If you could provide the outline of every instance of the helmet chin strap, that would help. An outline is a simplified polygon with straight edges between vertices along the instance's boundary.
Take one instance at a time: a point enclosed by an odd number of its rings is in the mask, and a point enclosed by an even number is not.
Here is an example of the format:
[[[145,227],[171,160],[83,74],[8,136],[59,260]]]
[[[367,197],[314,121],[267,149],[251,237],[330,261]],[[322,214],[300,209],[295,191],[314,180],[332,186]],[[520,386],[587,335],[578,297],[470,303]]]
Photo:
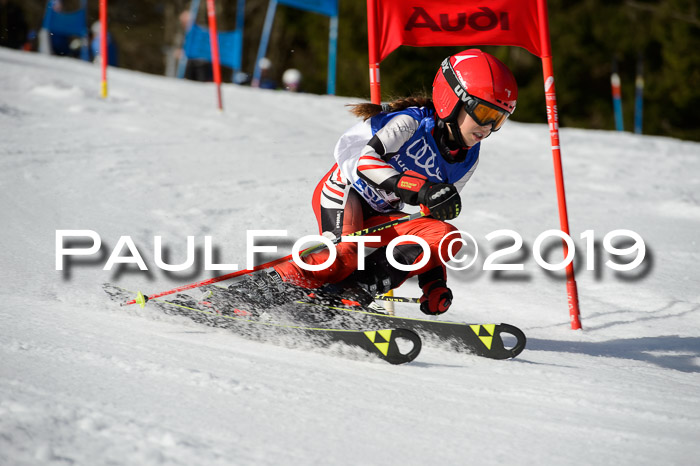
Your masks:
[[[441,123],[448,129],[449,133],[452,137],[451,140],[447,139],[446,144],[451,150],[462,149],[466,150],[468,146],[459,128],[458,121],[458,117],[464,106],[463,102],[458,102],[453,109],[450,115],[443,119],[437,117],[437,120]]]
[[[457,123],[455,122],[451,122],[446,124],[454,140],[460,147],[466,149],[468,146],[464,139],[462,134]]]
[[[468,150],[458,126],[453,123],[447,123],[443,120],[437,117],[437,122],[435,130],[436,142],[444,159],[449,163],[458,163],[464,161]]]

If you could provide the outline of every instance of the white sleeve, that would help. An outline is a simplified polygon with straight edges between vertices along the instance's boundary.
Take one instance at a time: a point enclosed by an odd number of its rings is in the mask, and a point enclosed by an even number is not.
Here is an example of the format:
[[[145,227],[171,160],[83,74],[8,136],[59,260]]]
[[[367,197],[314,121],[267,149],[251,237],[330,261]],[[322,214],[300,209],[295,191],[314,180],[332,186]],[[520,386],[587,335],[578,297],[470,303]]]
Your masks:
[[[461,192],[464,187],[469,180],[472,176],[478,165],[479,161],[478,157],[477,160],[466,174],[456,182],[455,181],[454,185],[458,192]]]
[[[376,187],[380,187],[385,181],[399,174],[387,161],[413,136],[420,123],[409,115],[401,114],[391,119],[385,126],[378,130],[362,150],[357,166],[357,175]]]

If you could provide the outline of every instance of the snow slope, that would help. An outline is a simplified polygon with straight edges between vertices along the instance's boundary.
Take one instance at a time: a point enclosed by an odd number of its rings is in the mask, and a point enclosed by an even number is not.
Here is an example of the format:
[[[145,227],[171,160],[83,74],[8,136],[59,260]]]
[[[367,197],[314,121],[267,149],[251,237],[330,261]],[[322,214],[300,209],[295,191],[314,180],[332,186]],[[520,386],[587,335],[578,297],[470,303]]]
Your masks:
[[[529,347],[516,360],[496,361],[461,355],[427,344],[415,363],[394,367],[374,359],[255,342],[144,309],[120,308],[104,297],[99,285],[108,280],[148,294],[215,275],[200,268],[204,235],[212,235],[220,262],[245,264],[245,231],[256,229],[288,229],[289,239],[278,255],[286,254],[293,239],[316,232],[309,201],[316,182],[330,167],[335,139],[355,121],[345,107],[349,100],[224,86],[225,112],[216,111],[214,86],[113,69],[109,71],[110,97],[99,99],[99,69],[82,62],[0,49],[0,205],[2,211],[0,278],[0,464],[123,464],[146,465],[171,464],[688,464],[694,461],[700,430],[700,246],[700,144],[624,133],[563,129],[561,136],[572,233],[579,247],[577,261],[586,257],[581,232],[594,229],[598,255],[594,271],[577,270],[584,331],[569,330],[565,283],[542,270],[533,260],[533,243],[540,232],[559,227],[547,126],[511,122],[483,144],[481,165],[463,193],[464,211],[453,223],[476,238],[483,251],[472,270],[450,274],[456,301],[445,319],[478,322],[509,322],[525,330]],[[648,256],[638,270],[619,274],[604,265],[603,236],[614,229],[635,230],[645,241]],[[99,233],[104,247],[97,257],[71,259],[62,273],[55,268],[55,236],[58,229],[89,229]],[[499,228],[518,231],[526,247],[503,260],[525,263],[525,271],[497,274],[480,270],[486,255],[497,248],[484,237]],[[170,263],[184,262],[186,235],[196,236],[199,268],[181,273],[166,273],[154,267],[153,236],[162,235]],[[130,235],[150,269],[147,273],[132,267],[101,270],[121,235]],[[417,296],[418,287],[409,281],[398,294]],[[554,240],[549,261],[558,263],[562,253]],[[417,308],[398,306],[399,314],[420,317]]]

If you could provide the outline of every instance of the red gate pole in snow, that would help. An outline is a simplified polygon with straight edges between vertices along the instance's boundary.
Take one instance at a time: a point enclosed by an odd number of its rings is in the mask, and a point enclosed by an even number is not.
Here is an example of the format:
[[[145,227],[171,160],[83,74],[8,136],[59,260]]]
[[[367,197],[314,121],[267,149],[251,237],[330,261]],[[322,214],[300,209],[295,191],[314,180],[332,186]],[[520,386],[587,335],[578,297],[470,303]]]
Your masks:
[[[215,0],[207,0],[207,11],[209,27],[210,43],[214,80],[217,88],[218,108],[223,111],[221,91],[221,83],[220,60],[217,29],[215,11]]]
[[[100,46],[101,68],[102,77],[101,84],[101,97],[106,98],[108,93],[107,88],[107,68],[108,62],[107,39],[107,0],[100,0],[99,5],[100,33]]]
[[[372,104],[381,104],[380,70],[378,53],[379,47],[378,48],[377,13],[376,0],[367,0],[368,33],[369,53],[370,92],[371,100]]]
[[[559,136],[557,104],[554,80],[546,0],[538,0],[538,18],[540,26],[541,57],[542,63],[547,116],[550,135],[559,212],[561,231],[570,236],[565,190]],[[577,288],[572,260],[566,267],[568,304],[570,317],[571,328],[575,330],[581,329],[579,304]],[[568,244],[563,240],[564,257],[568,257]]]
[[[379,37],[377,15],[377,7],[376,2],[379,0],[367,0],[368,34],[369,56],[370,92],[371,103],[381,105],[380,65],[378,41]],[[394,315],[395,311],[393,302],[390,301],[386,303],[385,307],[389,314]],[[385,295],[389,297],[394,297],[393,290],[389,290]]]

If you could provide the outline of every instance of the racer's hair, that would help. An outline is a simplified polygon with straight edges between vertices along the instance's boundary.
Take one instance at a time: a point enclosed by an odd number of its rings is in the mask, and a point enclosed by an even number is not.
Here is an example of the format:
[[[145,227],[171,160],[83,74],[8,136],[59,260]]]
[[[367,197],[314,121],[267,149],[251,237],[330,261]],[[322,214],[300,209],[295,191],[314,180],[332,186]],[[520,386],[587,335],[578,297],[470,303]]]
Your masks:
[[[365,103],[353,104],[349,104],[350,112],[356,116],[366,120],[382,112],[388,113],[400,111],[412,107],[427,107],[434,108],[432,100],[428,97],[424,95],[416,95],[408,97],[396,99],[388,103],[381,104]]]

